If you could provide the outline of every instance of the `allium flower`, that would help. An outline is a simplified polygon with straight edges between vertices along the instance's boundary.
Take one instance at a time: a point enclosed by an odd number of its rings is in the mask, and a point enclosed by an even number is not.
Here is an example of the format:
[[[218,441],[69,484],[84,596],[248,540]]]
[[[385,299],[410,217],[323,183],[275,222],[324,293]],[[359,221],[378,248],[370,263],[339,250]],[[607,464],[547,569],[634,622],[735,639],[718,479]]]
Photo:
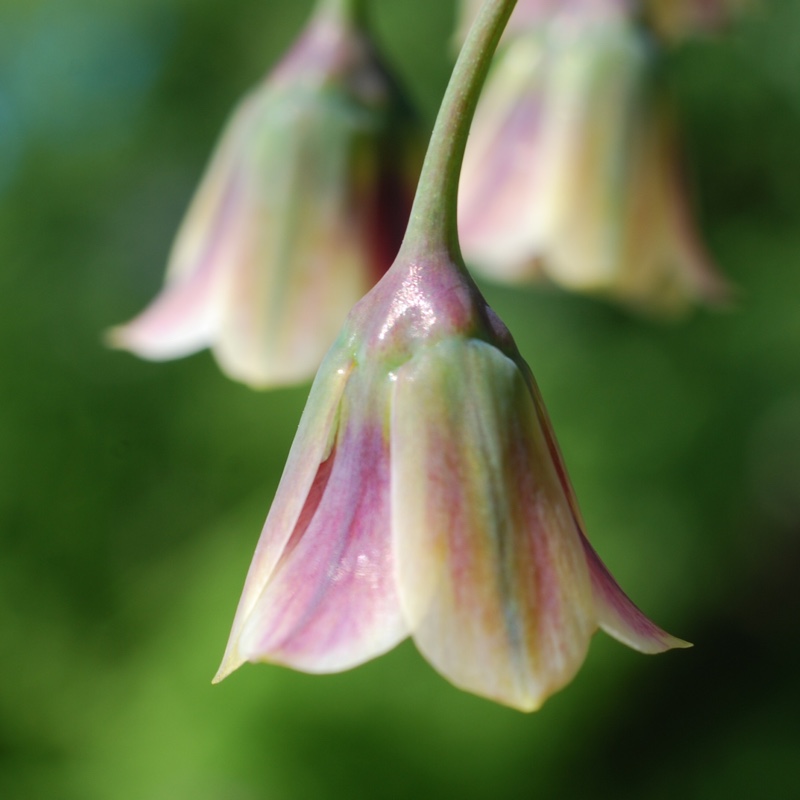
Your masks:
[[[423,263],[398,260],[379,285],[356,306],[317,376],[280,485],[252,563],[217,681],[246,661],[270,661],[313,673],[345,670],[385,652],[410,635],[431,664],[457,686],[523,710],[534,710],[552,693],[571,680],[586,655],[590,637],[598,626],[629,646],[650,654],[683,645],[644,617],[619,588],[586,539],[575,500],[538,390],[508,331],[489,308],[468,276],[443,256]]]
[[[664,312],[678,311],[694,300],[718,301],[726,297],[726,284],[714,268],[695,231],[682,178],[673,123],[657,82],[654,46],[622,12],[590,15],[573,13],[558,14],[546,28],[533,28],[510,39],[497,57],[478,106],[465,157],[459,200],[459,230],[466,261],[494,279],[520,281],[545,275],[566,288],[606,294],[643,309]]]
[[[176,358],[210,346],[227,375],[256,386],[280,385],[312,377],[352,305],[368,291],[391,264],[403,235],[422,153],[401,98],[361,27],[343,9],[345,4],[322,1],[301,38],[268,77],[240,103],[231,118],[176,239],[162,292],[140,316],[111,332],[111,343],[153,360]]]
[[[520,709],[532,710],[573,677],[585,657],[591,635],[599,627],[643,653],[687,645],[650,623],[623,593],[586,540],[575,499],[538,390],[507,329],[487,305],[461,262],[456,235],[457,181],[466,132],[479,87],[514,0],[490,0],[484,6],[460,56],[437,119],[403,245],[395,263],[373,290],[355,306],[317,374],[289,459],[250,568],[217,681],[247,661],[270,661],[310,672],[342,671],[382,654],[410,635],[433,666],[457,686]]]

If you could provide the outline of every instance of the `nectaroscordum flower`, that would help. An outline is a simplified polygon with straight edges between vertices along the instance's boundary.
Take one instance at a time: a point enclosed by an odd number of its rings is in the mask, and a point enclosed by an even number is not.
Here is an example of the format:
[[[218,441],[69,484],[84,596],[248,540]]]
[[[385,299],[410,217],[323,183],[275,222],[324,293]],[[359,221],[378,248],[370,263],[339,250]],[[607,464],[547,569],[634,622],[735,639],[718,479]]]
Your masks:
[[[544,25],[530,26],[505,40],[482,95],[465,156],[459,202],[461,240],[467,262],[491,278],[519,282],[545,275],[566,288],[608,295],[647,311],[678,312],[695,300],[715,302],[724,299],[727,288],[699,240],[689,208],[671,113],[659,83],[655,45],[628,16],[623,3],[568,3]]]
[[[321,0],[302,36],[275,69],[236,107],[174,243],[163,290],[141,315],[110,333],[111,343],[151,359],[170,359],[211,346],[222,369],[230,376],[255,386],[274,386],[312,378],[350,308],[374,285],[396,256],[410,208],[421,152],[401,96],[377,57],[354,4],[345,0]]]
[[[682,644],[655,626],[625,596],[588,543],[548,419],[532,377],[506,329],[486,305],[469,277],[444,254],[398,260],[377,288],[355,308],[316,379],[289,460],[250,569],[219,679],[246,661],[270,661],[314,673],[348,669],[385,652],[410,635],[430,663],[457,686],[524,710],[536,709],[547,696],[571,680],[586,655],[590,637],[598,627],[642,652],[657,652]]]
[[[686,645],[650,623],[622,592],[587,541],[570,484],[538,390],[507,329],[487,305],[461,262],[455,230],[456,190],[464,141],[479,85],[514,0],[488,0],[464,48],[437,120],[403,248],[383,280],[354,308],[316,377],[289,459],[250,569],[217,681],[247,661],[268,661],[315,673],[344,670],[379,655],[409,636],[437,670],[459,687],[523,710],[533,710],[574,676],[585,656],[590,638],[598,627],[645,653]]]

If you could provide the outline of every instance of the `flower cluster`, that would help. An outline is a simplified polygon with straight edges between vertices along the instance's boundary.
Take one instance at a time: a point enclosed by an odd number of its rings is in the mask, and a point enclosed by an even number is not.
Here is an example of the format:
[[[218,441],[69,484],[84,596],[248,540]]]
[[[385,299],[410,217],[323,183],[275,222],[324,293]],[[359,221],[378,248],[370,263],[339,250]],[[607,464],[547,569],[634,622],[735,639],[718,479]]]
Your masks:
[[[625,596],[588,541],[574,493],[538,388],[508,330],[487,304],[462,261],[457,224],[459,173],[478,94],[515,0],[485,0],[472,25],[441,107],[411,208],[415,145],[398,94],[365,33],[358,0],[321,0],[310,25],[283,61],[235,112],[179,233],[162,293],[142,315],[111,333],[114,343],[150,358],[171,358],[210,346],[227,374],[258,387],[302,380],[321,364],[247,577],[217,682],[246,662],[269,661],[313,673],[351,668],[411,637],[429,662],[456,686],[521,710],[533,710],[574,677],[598,627],[643,653],[689,646],[656,626]],[[623,0],[575,0],[571,3],[522,0],[486,89],[464,164],[460,228],[466,254],[499,276],[517,280],[541,269],[566,286],[612,289],[629,299],[664,302],[719,287],[694,242],[675,171],[671,135],[652,93],[649,49],[630,23]]]

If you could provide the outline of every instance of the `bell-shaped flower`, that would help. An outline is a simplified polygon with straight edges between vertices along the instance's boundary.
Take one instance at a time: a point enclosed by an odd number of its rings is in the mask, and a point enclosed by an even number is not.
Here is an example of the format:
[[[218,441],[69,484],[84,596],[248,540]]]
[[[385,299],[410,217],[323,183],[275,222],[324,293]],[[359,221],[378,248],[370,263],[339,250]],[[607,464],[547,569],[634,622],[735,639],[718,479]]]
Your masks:
[[[209,346],[227,375],[255,386],[271,386],[311,379],[352,306],[371,288],[394,260],[407,219],[422,153],[408,108],[378,57],[360,21],[340,2],[322,0],[301,37],[270,75],[241,102],[232,115],[175,241],[163,290],[141,315],[110,333],[111,344],[155,360],[178,358]]]
[[[383,653],[410,635],[434,668],[459,687],[523,710],[533,710],[575,675],[598,626],[626,644],[648,654],[684,645],[651,623],[623,593],[588,542],[550,423],[532,376],[505,327],[487,305],[468,275],[442,255],[421,263],[400,258],[377,287],[355,307],[317,376],[276,496],[252,562],[217,681],[246,661],[267,661],[314,673],[345,670]]]
[[[437,671],[461,688],[523,710],[533,710],[575,675],[598,626],[634,648],[651,653],[686,645],[655,626],[627,598],[588,543],[567,474],[539,392],[507,329],[486,303],[462,263],[456,233],[457,182],[466,132],[480,83],[514,0],[486,2],[459,58],[435,126],[403,246],[391,269],[354,308],[318,372],[278,489],[255,552],[216,682],[246,662],[268,661],[315,673],[348,669],[386,652],[409,635]]]
[[[608,295],[644,310],[675,313],[694,301],[716,302],[726,297],[727,285],[715,269],[695,230],[681,168],[674,126],[658,80],[655,45],[619,10],[606,13],[563,12],[548,23],[509,38],[496,58],[479,103],[466,151],[459,196],[459,231],[466,262],[493,279],[515,282],[546,276],[566,288]]]

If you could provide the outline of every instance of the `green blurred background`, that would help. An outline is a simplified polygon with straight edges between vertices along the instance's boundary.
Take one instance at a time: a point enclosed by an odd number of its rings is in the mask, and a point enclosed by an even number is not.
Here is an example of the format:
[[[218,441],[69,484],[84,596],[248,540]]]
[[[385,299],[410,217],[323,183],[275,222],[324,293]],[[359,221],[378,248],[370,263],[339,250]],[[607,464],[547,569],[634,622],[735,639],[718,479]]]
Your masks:
[[[208,354],[155,365],[102,347],[101,331],[139,312],[158,289],[174,232],[229,108],[289,44],[308,13],[309,2],[226,0],[2,0],[0,11],[0,323],[0,797],[69,800],[458,797],[787,798],[800,795],[800,591],[800,2],[768,0],[723,38],[692,42],[675,51],[668,66],[690,153],[704,234],[716,258],[740,288],[738,307],[723,313],[698,312],[677,326],[649,323],[604,304],[551,291],[486,288],[487,297],[511,328],[543,389],[580,497],[592,540],[623,586],[655,620],[697,646],[655,658],[638,655],[599,633],[579,677],[535,715],[524,715],[456,691],[435,673],[409,645],[342,676],[313,677],[270,666],[246,667],[219,686],[211,686],[253,548],[275,489],[308,388],[259,394],[222,378]],[[385,51],[430,126],[452,64],[450,0],[374,0],[375,27]]]

